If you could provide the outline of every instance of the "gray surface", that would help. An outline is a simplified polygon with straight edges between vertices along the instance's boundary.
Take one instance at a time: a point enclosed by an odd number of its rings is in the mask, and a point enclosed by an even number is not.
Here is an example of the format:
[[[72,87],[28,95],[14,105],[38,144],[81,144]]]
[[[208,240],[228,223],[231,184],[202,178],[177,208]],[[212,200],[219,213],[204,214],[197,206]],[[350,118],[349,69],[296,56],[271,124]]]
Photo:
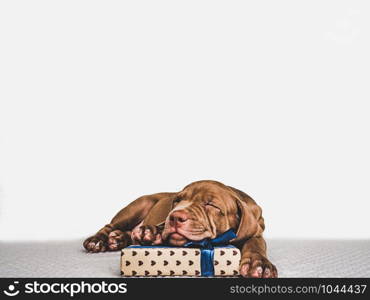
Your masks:
[[[81,247],[82,241],[67,241],[65,242],[36,242],[0,243],[0,277],[119,277],[119,252],[92,254],[85,253]],[[280,277],[370,277],[370,240],[339,241],[331,240],[304,241],[296,240],[268,240],[269,258],[278,268]]]

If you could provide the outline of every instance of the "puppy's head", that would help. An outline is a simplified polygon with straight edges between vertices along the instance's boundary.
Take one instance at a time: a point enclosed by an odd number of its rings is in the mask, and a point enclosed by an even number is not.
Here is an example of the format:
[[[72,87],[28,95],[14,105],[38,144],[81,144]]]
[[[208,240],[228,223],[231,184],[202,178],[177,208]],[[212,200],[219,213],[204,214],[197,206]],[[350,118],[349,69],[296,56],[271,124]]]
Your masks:
[[[256,230],[257,223],[255,219],[245,203],[239,198],[237,193],[230,188],[216,181],[198,181],[187,186],[175,196],[173,203],[173,207],[166,219],[162,237],[167,243],[177,246],[181,246],[190,241],[198,241],[207,238],[213,238],[230,229],[234,229],[238,235],[237,239],[242,239],[248,236],[252,231]]]

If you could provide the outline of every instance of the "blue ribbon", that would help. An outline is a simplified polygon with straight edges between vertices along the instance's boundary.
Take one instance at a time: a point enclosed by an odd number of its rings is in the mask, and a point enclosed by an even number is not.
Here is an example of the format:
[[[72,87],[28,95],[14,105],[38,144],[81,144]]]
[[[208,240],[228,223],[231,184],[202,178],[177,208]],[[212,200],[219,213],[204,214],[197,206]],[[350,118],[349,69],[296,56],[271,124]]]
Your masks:
[[[231,229],[213,239],[204,239],[200,241],[191,241],[185,244],[184,247],[195,248],[200,248],[201,252],[201,275],[207,277],[214,276],[214,247],[224,246],[228,245],[229,241],[237,237],[236,236],[235,232]]]

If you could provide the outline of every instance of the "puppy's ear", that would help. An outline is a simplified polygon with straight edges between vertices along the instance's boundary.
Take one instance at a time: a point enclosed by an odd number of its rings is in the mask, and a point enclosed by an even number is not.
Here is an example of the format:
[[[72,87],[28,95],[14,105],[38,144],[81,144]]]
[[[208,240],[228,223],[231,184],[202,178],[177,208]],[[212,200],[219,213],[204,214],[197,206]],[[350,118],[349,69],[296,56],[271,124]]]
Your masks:
[[[169,195],[164,195],[159,197],[157,203],[154,205],[146,216],[143,225],[156,225],[158,226],[163,223],[166,219],[168,215],[173,208],[173,204],[174,198],[177,194],[167,194]]]
[[[179,194],[175,194],[177,195],[174,195],[172,199],[172,203],[171,210],[174,209],[174,208],[182,199],[180,195]]]
[[[254,200],[245,194],[235,193],[236,198],[235,196],[237,207],[238,205],[239,225],[236,233],[237,237],[232,242],[237,242],[245,240],[249,238],[254,237],[261,236],[263,231],[265,227],[264,222],[262,215],[262,209],[256,204]]]

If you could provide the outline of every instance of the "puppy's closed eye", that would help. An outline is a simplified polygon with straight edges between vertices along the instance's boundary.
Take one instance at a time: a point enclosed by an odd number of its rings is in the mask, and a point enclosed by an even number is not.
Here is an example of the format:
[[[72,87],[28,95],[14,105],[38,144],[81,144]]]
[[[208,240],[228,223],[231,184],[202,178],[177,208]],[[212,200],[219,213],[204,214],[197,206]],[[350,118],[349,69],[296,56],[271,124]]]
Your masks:
[[[212,207],[219,209],[220,208],[211,202],[209,202],[204,205]]]
[[[211,202],[207,202],[206,204],[205,202],[205,207],[211,209],[217,210],[220,214],[224,215],[223,211],[218,206]]]

